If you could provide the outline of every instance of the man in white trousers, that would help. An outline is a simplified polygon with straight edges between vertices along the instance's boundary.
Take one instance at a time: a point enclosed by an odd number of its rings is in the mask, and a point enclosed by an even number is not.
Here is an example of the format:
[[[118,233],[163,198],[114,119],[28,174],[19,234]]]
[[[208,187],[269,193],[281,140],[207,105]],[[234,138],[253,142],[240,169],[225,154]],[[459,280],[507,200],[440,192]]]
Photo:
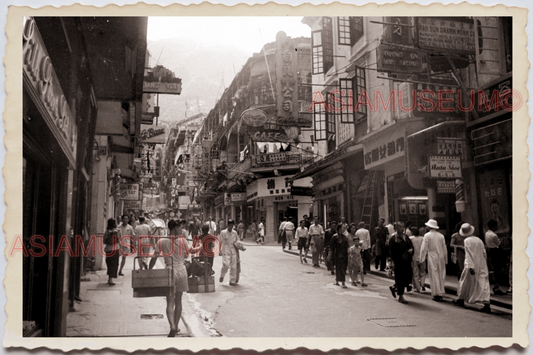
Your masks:
[[[223,264],[220,275],[219,281],[223,282],[225,274],[226,274],[229,268],[230,271],[230,285],[233,286],[237,284],[237,270],[238,254],[236,249],[235,244],[239,240],[237,232],[233,229],[234,227],[234,222],[232,219],[228,219],[227,228],[221,231],[219,236],[221,245],[222,245],[221,252]]]
[[[438,232],[439,227],[437,223],[434,219],[431,219],[425,224],[429,230],[424,236],[424,240],[422,242],[420,253],[420,262],[423,263],[427,256],[428,264],[428,273],[430,280],[431,293],[434,301],[442,302],[445,291],[446,266],[448,258],[447,257],[447,250],[444,236]]]

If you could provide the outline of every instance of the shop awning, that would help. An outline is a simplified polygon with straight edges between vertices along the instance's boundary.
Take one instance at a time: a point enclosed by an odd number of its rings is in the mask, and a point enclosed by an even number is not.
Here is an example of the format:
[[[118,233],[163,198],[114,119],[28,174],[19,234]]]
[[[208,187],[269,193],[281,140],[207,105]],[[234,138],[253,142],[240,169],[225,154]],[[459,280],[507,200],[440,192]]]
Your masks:
[[[288,179],[290,181],[298,180],[299,179],[310,176],[330,166],[339,161],[347,158],[363,150],[363,146],[351,140],[344,143],[337,149],[333,152],[327,155],[320,160],[307,166],[305,170]]]

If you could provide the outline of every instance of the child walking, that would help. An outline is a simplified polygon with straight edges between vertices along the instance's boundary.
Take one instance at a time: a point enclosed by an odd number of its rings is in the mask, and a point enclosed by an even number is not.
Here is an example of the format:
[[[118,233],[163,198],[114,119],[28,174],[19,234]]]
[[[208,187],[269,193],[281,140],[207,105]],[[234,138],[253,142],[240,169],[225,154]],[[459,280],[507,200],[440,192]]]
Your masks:
[[[361,286],[368,286],[364,282],[363,264],[361,254],[361,249],[362,243],[358,237],[354,237],[353,240],[354,244],[348,249],[348,271],[349,271],[353,286],[357,286],[357,278],[359,273],[361,279]]]

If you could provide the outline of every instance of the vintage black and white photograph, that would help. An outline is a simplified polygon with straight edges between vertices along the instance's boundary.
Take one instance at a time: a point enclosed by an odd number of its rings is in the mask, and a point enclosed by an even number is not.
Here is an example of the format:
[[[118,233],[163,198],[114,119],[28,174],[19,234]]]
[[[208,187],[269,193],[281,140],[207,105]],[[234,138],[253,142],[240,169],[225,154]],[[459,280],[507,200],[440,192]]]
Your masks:
[[[513,258],[516,242],[522,249],[529,232],[513,226],[513,213],[522,213],[513,204],[514,115],[527,98],[513,86],[514,16],[461,15],[345,16],[350,11],[326,16],[150,16],[36,16],[30,11],[20,17],[22,108],[22,226],[10,252],[21,254],[21,337],[105,338],[130,337],[190,338],[416,338],[513,339],[517,306],[512,297],[528,287],[513,285]]]

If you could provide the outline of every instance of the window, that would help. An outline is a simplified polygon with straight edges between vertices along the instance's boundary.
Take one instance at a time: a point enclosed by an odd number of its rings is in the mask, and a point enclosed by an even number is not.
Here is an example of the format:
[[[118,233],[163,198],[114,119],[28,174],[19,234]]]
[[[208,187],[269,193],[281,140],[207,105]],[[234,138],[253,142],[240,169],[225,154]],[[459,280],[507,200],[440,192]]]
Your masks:
[[[332,21],[330,17],[324,17],[322,20],[322,30],[312,32],[312,58],[313,74],[319,74],[327,72],[333,65],[333,44]]]
[[[324,49],[324,74],[333,66],[333,32],[332,19],[329,17],[325,17],[322,19],[323,23],[323,30],[322,34],[323,36],[322,40]]]
[[[350,26],[350,18],[348,17],[338,17],[338,31],[339,45],[351,45]]]
[[[353,123],[355,122],[354,118],[353,103],[354,92],[353,87],[353,79],[351,78],[349,79],[340,79],[340,92],[342,102],[343,100],[344,106],[340,113],[341,123]]]
[[[350,34],[351,44],[352,46],[364,35],[363,17],[351,17],[349,18],[350,26]]]
[[[326,128],[328,137],[335,134],[336,132],[335,126],[336,120],[335,120],[338,110],[340,110],[340,99],[339,95],[335,92],[328,92],[326,98],[326,108],[327,106],[326,115],[326,121],[327,123]]]
[[[322,35],[322,31],[316,31],[312,33],[312,51],[313,57],[312,55],[313,74],[319,74],[324,72],[323,67],[323,56]]]
[[[326,112],[326,131],[328,152],[329,153],[336,149],[336,123],[337,111],[340,107],[339,97],[338,93],[334,92],[328,92],[326,98],[326,105],[327,109]]]
[[[325,140],[327,139],[326,130],[326,113],[324,110],[324,103],[323,102],[319,103],[314,103],[314,136],[316,141]]]
[[[355,108],[354,110],[356,123],[367,118],[367,105],[363,104],[367,102],[369,96],[361,96],[364,90],[366,92],[366,81],[365,70],[364,68],[356,67],[355,70],[355,75],[353,79],[353,85],[355,89],[354,98],[354,102],[353,104]]]

